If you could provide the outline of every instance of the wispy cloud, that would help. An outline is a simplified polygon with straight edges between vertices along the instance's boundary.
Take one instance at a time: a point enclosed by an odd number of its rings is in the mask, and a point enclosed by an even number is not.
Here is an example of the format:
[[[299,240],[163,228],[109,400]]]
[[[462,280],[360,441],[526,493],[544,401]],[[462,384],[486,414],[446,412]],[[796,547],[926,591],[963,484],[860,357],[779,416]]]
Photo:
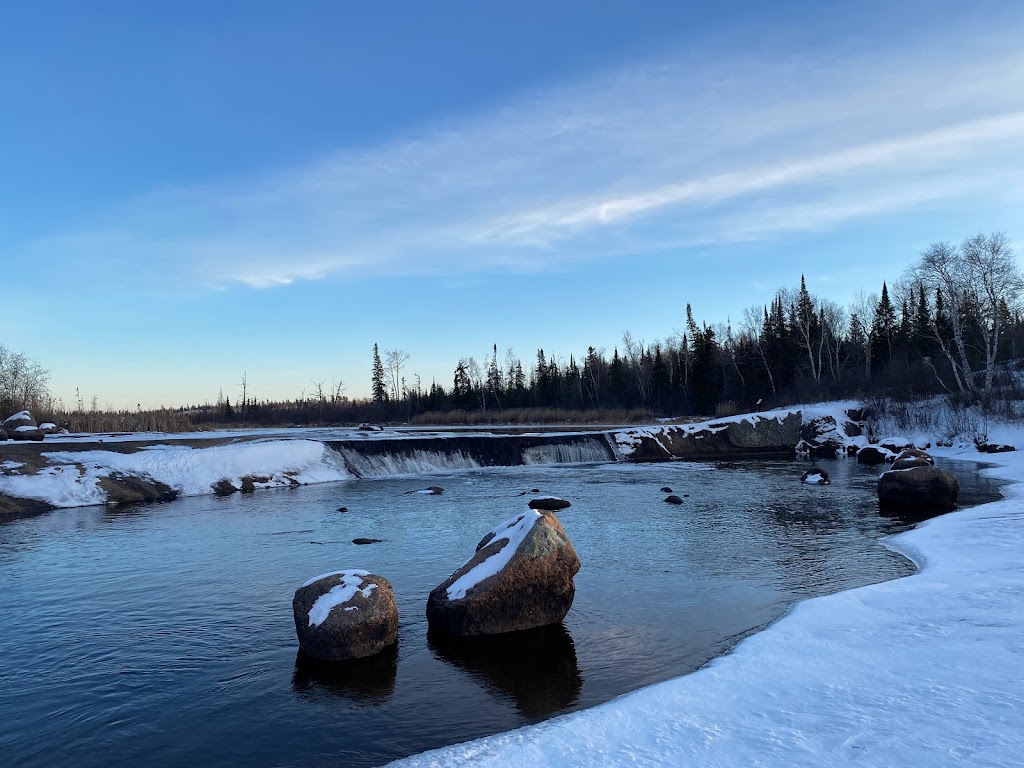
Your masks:
[[[335,276],[459,274],[500,270],[542,270],[677,243],[732,242],[803,229],[838,227],[852,220],[962,197],[1021,195],[1024,166],[1024,55],[986,39],[970,50],[939,45],[840,56],[768,54],[742,59],[687,56],[644,62],[582,82],[519,97],[485,114],[463,116],[368,150],[339,152],[300,167],[222,184],[158,190],[113,212],[101,231],[60,235],[33,247],[75,258],[122,258],[160,279],[216,287],[238,284],[261,288]]]

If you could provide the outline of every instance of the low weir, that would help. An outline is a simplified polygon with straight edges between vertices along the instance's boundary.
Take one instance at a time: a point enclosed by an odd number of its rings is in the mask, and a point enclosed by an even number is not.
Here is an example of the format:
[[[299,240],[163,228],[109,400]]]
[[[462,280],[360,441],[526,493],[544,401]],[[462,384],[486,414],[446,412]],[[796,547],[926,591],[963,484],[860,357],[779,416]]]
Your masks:
[[[482,467],[587,463],[616,461],[623,459],[610,433],[583,433],[531,435],[467,435],[406,437],[390,439],[324,441],[327,446],[341,457],[347,471],[356,477],[380,477],[401,474],[421,474]]]

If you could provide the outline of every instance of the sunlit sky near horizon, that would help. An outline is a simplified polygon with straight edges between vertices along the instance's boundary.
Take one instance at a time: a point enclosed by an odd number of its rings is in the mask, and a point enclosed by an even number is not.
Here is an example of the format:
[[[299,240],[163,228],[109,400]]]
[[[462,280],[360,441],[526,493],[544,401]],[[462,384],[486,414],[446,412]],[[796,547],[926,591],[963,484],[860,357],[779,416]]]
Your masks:
[[[528,364],[539,347],[566,359],[591,345],[611,351],[625,330],[650,343],[682,328],[687,301],[700,321],[738,323],[744,309],[805,278],[812,292],[848,305],[860,288],[871,293],[900,275],[927,243],[1001,229],[1024,252],[1024,2],[695,3],[685,2],[525,2],[514,3],[26,3],[6,6],[0,36],[0,344],[40,360],[52,372],[52,389],[70,405],[76,391],[116,407],[178,405],[238,396],[243,371],[256,398],[291,398],[343,378],[350,396],[368,395],[372,344],[410,352],[406,375],[449,385],[457,358],[511,348]]]

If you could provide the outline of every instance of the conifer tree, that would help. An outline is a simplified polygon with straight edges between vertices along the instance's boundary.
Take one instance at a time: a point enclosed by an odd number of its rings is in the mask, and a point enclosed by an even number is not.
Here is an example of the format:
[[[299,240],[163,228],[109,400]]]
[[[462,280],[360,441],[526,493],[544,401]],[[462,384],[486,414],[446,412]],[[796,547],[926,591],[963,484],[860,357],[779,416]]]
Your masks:
[[[384,368],[379,352],[378,344],[374,343],[373,352],[372,387],[372,395],[374,403],[379,404],[387,402],[388,396]]]

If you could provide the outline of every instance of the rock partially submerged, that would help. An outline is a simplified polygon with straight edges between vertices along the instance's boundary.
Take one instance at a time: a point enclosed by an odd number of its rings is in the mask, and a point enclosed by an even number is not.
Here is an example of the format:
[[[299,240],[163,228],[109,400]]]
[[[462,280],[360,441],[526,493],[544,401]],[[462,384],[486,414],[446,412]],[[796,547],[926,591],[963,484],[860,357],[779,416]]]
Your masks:
[[[293,600],[293,614],[300,647],[307,656],[324,661],[338,661],[372,656],[397,642],[398,624],[398,613],[391,584],[383,577],[359,570],[343,570],[322,575],[309,580],[296,591]]]
[[[366,545],[383,542],[383,540],[375,538],[360,537],[352,540],[352,543],[358,545]]]
[[[886,449],[876,446],[869,445],[862,448],[858,451],[856,455],[858,463],[869,465],[875,465],[888,462],[892,462],[895,458],[896,454]]]
[[[561,621],[571,607],[575,591],[573,579],[580,566],[578,557],[558,519],[546,511],[528,510],[506,521],[487,534],[478,545],[475,555],[430,593],[426,613],[431,628],[451,635],[466,636],[498,634],[543,626]]]
[[[815,466],[807,470],[801,475],[800,482],[805,484],[816,485],[830,485],[831,481],[827,471]]]
[[[679,505],[683,504],[683,499],[677,495],[668,495],[664,500],[664,502],[675,505]]]
[[[120,473],[112,473],[111,475],[99,478],[97,485],[106,493],[107,503],[120,504],[137,503],[163,501],[174,501],[178,496],[178,492],[168,485],[149,477],[142,477]]]
[[[571,503],[564,499],[557,497],[543,497],[530,500],[528,503],[528,508],[536,510],[541,510],[556,511],[570,507]]]
[[[894,469],[884,472],[880,477],[878,483],[879,502],[883,507],[898,508],[952,510],[957,503],[960,487],[959,480],[954,474],[930,465],[926,464],[902,469]]]

